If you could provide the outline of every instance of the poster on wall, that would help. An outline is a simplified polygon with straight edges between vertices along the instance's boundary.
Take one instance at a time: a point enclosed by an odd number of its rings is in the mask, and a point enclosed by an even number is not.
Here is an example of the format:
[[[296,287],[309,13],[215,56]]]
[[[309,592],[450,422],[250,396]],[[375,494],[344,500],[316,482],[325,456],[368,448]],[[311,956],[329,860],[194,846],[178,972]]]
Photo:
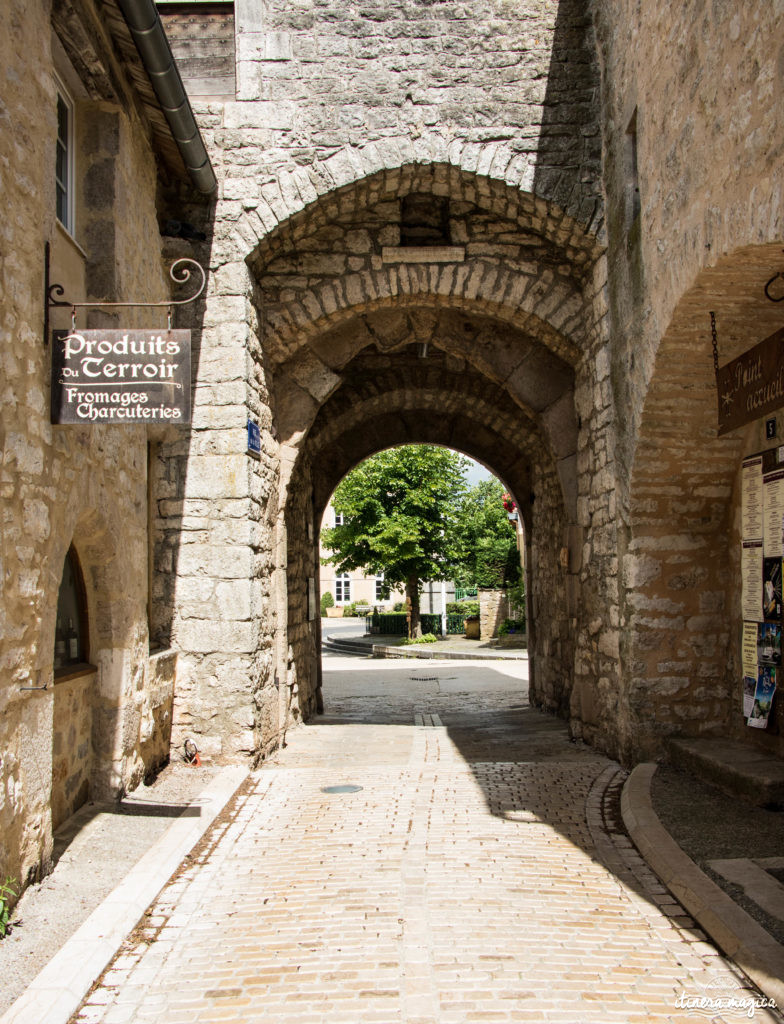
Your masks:
[[[764,535],[762,455],[758,455],[745,459],[742,465],[742,540],[747,543],[752,541],[762,543]]]
[[[781,664],[781,622],[758,624],[757,655],[758,664],[765,664],[777,666]],[[744,674],[747,671],[744,655]]]
[[[763,558],[763,616],[766,621],[781,621],[782,613],[782,562],[780,558]]]
[[[749,727],[763,729],[767,727],[782,663],[782,633],[784,610],[784,446],[744,458],[741,469],[741,608],[743,620],[741,643],[743,714]]]
[[[772,666],[760,666],[755,690],[753,706],[748,718],[748,726],[756,728],[765,728],[767,725],[776,689],[777,677],[777,669]]]
[[[765,621],[762,606],[763,588],[763,550],[761,542],[743,541],[741,563],[742,591],[741,599],[743,620],[757,622]]]
[[[756,676],[757,668],[759,657],[758,653],[760,640],[758,630],[764,626],[754,621],[750,622],[744,621],[743,625],[742,644],[742,666],[744,676]]]
[[[782,546],[782,520],[784,516],[784,470],[779,470],[764,475],[763,482],[763,489],[764,557],[769,558],[775,557],[781,558],[784,553]]]
[[[757,676],[756,673],[752,675],[744,675],[743,684],[743,715],[748,719],[751,715],[754,708],[754,702],[757,684]]]

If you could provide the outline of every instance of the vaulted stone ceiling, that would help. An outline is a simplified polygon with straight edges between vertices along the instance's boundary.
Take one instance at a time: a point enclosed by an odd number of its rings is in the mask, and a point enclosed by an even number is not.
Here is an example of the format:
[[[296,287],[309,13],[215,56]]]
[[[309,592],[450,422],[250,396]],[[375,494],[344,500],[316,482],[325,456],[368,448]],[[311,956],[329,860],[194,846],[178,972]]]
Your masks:
[[[437,347],[429,347],[427,357],[423,359],[414,344],[390,354],[367,349],[346,368],[341,386],[323,404],[302,447],[312,466],[316,505],[322,508],[342,476],[361,460],[379,450],[399,443],[420,442],[440,444],[460,450],[485,463],[513,489],[522,505],[529,500],[531,488],[531,461],[552,465],[537,434],[532,416],[516,405],[502,388],[481,376],[471,366],[454,359]]]

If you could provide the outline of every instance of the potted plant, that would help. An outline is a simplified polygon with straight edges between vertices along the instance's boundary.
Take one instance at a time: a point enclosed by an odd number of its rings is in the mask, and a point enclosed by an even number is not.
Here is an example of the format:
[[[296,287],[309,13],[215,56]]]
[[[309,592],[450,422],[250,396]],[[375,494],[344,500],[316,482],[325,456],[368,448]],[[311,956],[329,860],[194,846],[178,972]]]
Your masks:
[[[326,591],[321,597],[320,601],[321,617],[327,617],[330,608],[334,607],[334,599],[330,591]]]
[[[480,639],[480,616],[476,614],[465,616],[464,623],[465,637],[468,639]]]

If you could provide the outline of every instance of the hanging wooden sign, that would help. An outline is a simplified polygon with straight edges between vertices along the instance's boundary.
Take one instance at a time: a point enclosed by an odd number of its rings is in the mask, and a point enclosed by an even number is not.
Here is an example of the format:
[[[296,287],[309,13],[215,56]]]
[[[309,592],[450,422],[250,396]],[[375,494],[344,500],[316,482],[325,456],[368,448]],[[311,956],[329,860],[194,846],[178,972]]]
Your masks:
[[[766,414],[784,406],[784,327],[716,371],[718,394],[718,436],[722,435],[736,428],[756,420]]]
[[[71,332],[55,332],[52,345],[51,422],[55,424],[183,425],[191,422],[191,330],[75,330]]]

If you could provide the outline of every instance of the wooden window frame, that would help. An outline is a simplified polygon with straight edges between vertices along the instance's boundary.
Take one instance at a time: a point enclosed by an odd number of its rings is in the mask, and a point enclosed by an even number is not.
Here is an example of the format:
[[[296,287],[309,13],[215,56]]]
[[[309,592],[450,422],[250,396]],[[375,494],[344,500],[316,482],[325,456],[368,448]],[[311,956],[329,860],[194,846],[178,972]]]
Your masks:
[[[75,236],[75,104],[72,95],[59,76],[55,72],[56,96],[58,107],[61,101],[67,112],[66,136],[63,144],[65,149],[65,180],[61,182],[57,174],[57,164],[55,164],[55,212],[58,222],[69,235]],[[60,217],[58,198],[58,188],[62,188],[65,199],[65,220]],[[61,144],[58,112],[56,146],[58,151]]]

